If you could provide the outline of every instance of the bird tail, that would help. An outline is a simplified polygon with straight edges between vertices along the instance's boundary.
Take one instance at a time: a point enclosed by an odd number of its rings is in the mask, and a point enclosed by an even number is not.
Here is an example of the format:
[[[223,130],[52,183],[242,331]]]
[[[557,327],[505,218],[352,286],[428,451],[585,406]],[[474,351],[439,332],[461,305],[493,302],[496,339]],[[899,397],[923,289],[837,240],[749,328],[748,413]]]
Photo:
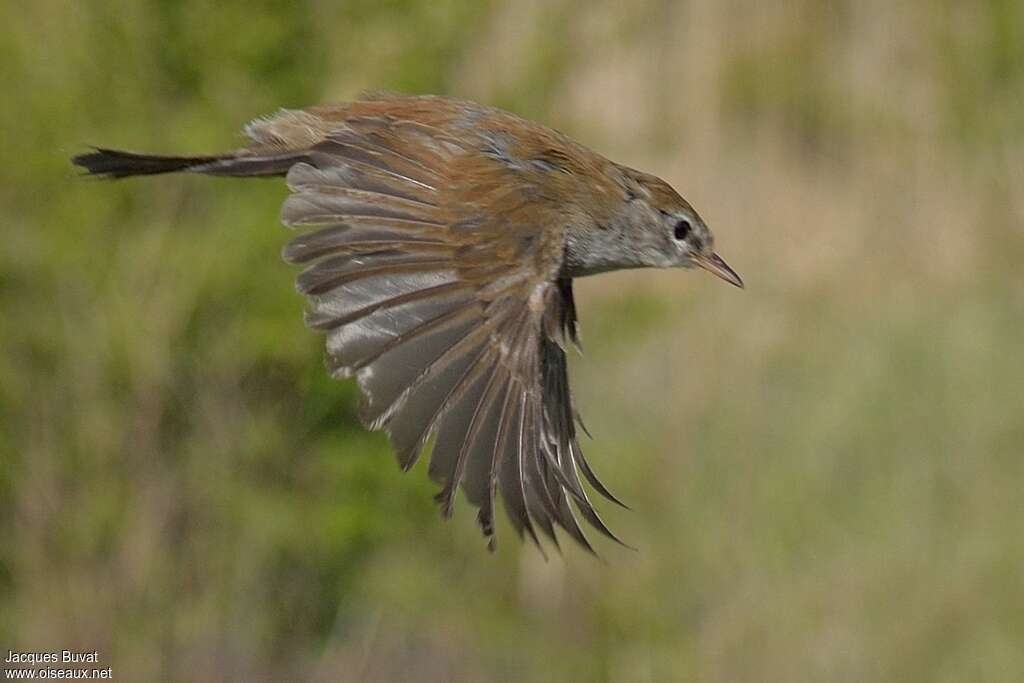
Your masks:
[[[189,157],[152,155],[95,147],[92,152],[78,155],[72,158],[72,163],[85,170],[86,175],[115,179],[133,176],[152,175],[183,171],[222,176],[280,176],[285,174],[292,165],[303,160],[306,155],[302,152],[290,151],[277,154],[259,155],[246,151],[228,153],[222,155]]]

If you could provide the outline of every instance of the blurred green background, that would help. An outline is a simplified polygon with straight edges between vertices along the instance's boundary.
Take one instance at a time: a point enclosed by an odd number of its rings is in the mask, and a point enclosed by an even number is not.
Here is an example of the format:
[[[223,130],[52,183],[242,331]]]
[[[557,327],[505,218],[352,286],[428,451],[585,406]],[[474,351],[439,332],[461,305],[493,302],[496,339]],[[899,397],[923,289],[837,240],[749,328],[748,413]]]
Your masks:
[[[0,649],[97,649],[118,680],[1024,681],[1024,191],[1024,8],[1018,0],[790,1],[386,0],[52,2],[0,5],[0,225]],[[355,384],[327,379],[321,338],[302,327],[303,304],[278,253],[289,235],[276,221],[284,183],[181,177],[108,183],[79,179],[67,159],[90,143],[158,152],[207,152],[238,146],[240,124],[278,108],[349,99],[367,87],[457,95],[501,106],[557,127],[618,161],[659,174],[681,190],[715,229],[720,251],[749,283],[743,293],[694,272],[627,272],[581,281],[576,289],[587,356],[572,359],[577,401],[596,438],[585,445],[595,467],[634,511],[605,507],[607,519],[639,552],[602,544],[603,563],[571,548],[547,562],[500,525],[498,554],[488,555],[465,503],[450,524],[440,522],[422,466],[402,476],[382,437],[358,426]]]

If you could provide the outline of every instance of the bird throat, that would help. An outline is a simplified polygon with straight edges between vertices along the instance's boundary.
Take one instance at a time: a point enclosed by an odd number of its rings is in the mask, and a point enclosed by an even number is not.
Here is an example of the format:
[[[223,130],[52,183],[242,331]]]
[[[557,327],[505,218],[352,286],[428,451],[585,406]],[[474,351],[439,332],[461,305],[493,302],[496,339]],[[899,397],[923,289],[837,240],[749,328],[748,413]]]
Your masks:
[[[566,277],[582,277],[622,269],[642,267],[646,265],[640,252],[632,242],[623,227],[614,223],[606,224],[591,223],[580,226],[570,226],[566,235],[563,260],[562,274]]]

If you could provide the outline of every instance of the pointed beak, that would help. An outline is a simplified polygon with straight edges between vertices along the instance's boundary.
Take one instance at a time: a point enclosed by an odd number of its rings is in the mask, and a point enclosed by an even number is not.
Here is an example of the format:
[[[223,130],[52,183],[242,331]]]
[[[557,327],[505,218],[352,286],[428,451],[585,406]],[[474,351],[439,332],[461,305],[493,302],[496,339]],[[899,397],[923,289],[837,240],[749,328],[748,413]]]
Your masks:
[[[716,253],[712,253],[710,256],[696,255],[693,257],[697,265],[731,284],[740,288],[744,288],[744,283],[738,274]]]

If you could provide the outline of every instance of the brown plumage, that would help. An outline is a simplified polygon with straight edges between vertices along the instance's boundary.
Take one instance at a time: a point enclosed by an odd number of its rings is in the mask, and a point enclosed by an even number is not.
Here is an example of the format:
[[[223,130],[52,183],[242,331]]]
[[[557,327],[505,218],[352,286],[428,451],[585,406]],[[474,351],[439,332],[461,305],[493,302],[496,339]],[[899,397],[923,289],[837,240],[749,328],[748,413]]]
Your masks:
[[[616,500],[594,474],[580,450],[566,368],[565,341],[577,341],[571,278],[624,267],[701,266],[740,286],[739,279],[712,250],[712,235],[694,210],[662,180],[613,163],[555,131],[495,109],[455,99],[374,94],[355,102],[282,112],[246,126],[252,145],[228,154],[197,157],[165,157],[99,149],[72,160],[92,174],[113,178],[181,171],[230,176],[284,176],[292,192],[281,209],[282,222],[301,231],[283,250],[286,261],[305,265],[296,286],[310,301],[307,324],[326,333],[330,368],[335,377],[355,376],[366,399],[364,417],[368,428],[386,430],[402,468],[410,469],[433,438],[428,473],[442,488],[436,497],[445,516],[452,515],[457,489],[463,488],[493,549],[495,496],[499,495],[514,528],[540,545],[539,533],[557,543],[556,526],[591,551],[576,514],[611,539],[615,538],[594,509],[582,480],[608,499]]]

